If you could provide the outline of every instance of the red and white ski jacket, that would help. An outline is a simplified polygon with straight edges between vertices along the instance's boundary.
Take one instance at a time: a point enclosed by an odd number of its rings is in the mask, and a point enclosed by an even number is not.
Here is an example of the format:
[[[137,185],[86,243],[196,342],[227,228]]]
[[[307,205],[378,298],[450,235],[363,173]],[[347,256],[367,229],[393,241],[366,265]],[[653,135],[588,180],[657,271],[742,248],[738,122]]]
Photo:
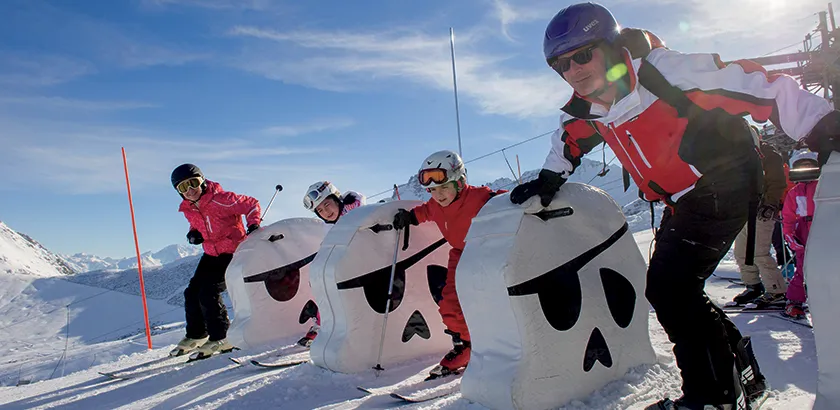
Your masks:
[[[260,223],[260,215],[261,211],[258,201],[254,198],[223,190],[219,184],[206,179],[206,188],[204,193],[195,204],[186,199],[181,202],[179,209],[185,216],[189,223],[190,229],[199,231],[204,239],[203,246],[204,252],[212,257],[225,253],[233,254],[238,246],[246,237],[246,232],[242,222],[242,215],[246,217],[248,225]]]
[[[643,59],[632,59],[625,49],[624,55],[630,82],[630,93],[608,109],[601,105],[592,103],[575,94],[563,109],[559,128],[552,137],[552,148],[542,168],[559,173],[568,179],[583,156],[603,141],[607,143],[648,200],[668,198],[674,202],[691,190],[703,174],[698,170],[699,164],[691,163],[680,155],[696,150],[682,147],[683,139],[689,120],[678,115],[677,110],[660,99],[636,81]],[[769,77],[761,66],[749,61],[739,61],[725,66],[716,54],[686,54],[662,48],[652,49],[645,60],[658,69],[669,83],[679,89],[697,106],[707,111],[721,109],[734,116],[751,115],[756,122],[771,121],[793,139],[803,139],[822,118],[833,110],[827,101],[802,89],[792,77],[781,75]],[[693,148],[703,141],[692,141]]]

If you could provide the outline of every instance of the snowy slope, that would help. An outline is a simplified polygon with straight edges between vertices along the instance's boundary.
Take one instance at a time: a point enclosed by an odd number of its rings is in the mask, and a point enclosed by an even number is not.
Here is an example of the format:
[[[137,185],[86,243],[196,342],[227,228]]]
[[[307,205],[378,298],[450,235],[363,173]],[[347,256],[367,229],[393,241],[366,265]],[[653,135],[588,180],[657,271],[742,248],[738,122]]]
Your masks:
[[[607,165],[608,173],[603,177],[596,176],[603,170],[603,162],[583,158],[580,165],[569,179],[569,181],[589,184],[601,188],[613,197],[621,207],[639,198],[638,197],[638,188],[631,182],[629,189],[625,192],[623,187],[621,167],[616,165]],[[406,184],[398,185],[401,200],[411,199],[428,200],[431,196],[419,183],[416,175],[412,175]],[[469,183],[475,185],[486,185],[494,189],[502,189],[511,190],[519,182],[507,177],[502,177],[490,182],[475,181],[468,178]],[[523,182],[537,178],[539,170],[531,170],[522,173]],[[392,195],[390,199],[396,199],[396,195]]]
[[[11,273],[47,277],[68,275],[75,272],[59,256],[51,252],[29,236],[15,231],[0,221],[0,273]]]
[[[72,267],[74,271],[82,273],[86,272],[113,269],[128,269],[137,267],[136,257],[135,256],[118,259],[107,257],[100,257],[95,255],[84,253],[79,253],[72,255],[63,255],[61,256],[68,265]],[[192,256],[198,255],[202,252],[201,247],[176,244],[172,244],[156,252],[146,252],[141,254],[141,258],[144,268],[149,267],[158,267]]]
[[[187,365],[169,362],[156,363],[148,366],[160,368],[155,376],[149,373],[127,381],[110,381],[96,372],[134,367],[144,371],[143,363],[160,358],[181,335],[182,329],[154,336],[155,350],[145,351],[142,336],[104,343],[89,337],[89,347],[76,337],[70,358],[78,357],[61,378],[53,345],[11,343],[6,340],[28,337],[21,325],[0,331],[2,353],[12,353],[10,346],[27,350],[25,355],[4,357],[0,370],[4,382],[16,381],[18,368],[24,369],[20,374],[42,381],[18,387],[0,387],[0,405],[5,409],[42,409],[58,407],[69,409],[113,408],[130,409],[163,408],[240,409],[262,409],[266,408],[309,409],[393,408],[397,404],[385,394],[363,397],[355,386],[379,387],[402,383],[409,376],[429,368],[440,358],[434,357],[387,369],[377,379],[372,371],[354,375],[335,374],[308,364],[281,370],[259,370],[249,365],[239,366],[221,357]],[[756,352],[762,369],[774,390],[763,410],[811,409],[816,385],[816,360],[812,330],[763,314],[739,314],[732,317],[744,333],[752,335]],[[660,360],[659,364],[637,368],[583,400],[570,403],[563,409],[641,409],[666,394],[678,396],[679,378],[670,350],[671,345],[651,312],[650,328],[652,341]],[[422,404],[400,406],[409,409],[443,409],[474,410],[484,408],[455,395]],[[741,289],[726,281],[712,278],[707,285],[707,291],[719,304],[729,300]],[[94,302],[100,298],[90,299],[90,310],[100,312],[136,303],[136,297],[108,292],[126,300]],[[40,303],[59,306],[67,300],[54,297],[46,299],[33,292],[27,296],[31,309],[46,309]],[[0,302],[11,305],[8,296],[20,295],[21,283],[0,283]],[[275,346],[250,349],[233,353],[237,357],[273,356]],[[51,342],[62,341],[58,319],[39,337]],[[648,229],[634,235],[645,256],[652,236]],[[48,278],[63,285],[53,284],[55,292],[78,292],[85,287]],[[720,275],[736,276],[733,264],[728,260],[717,270]],[[104,314],[89,312],[90,327],[97,327]],[[81,326],[81,318],[71,323],[71,339],[75,325]],[[73,286],[78,288],[60,290],[58,286]],[[9,311],[0,311],[4,322]],[[41,372],[28,372],[30,368],[40,368]],[[55,369],[52,379],[45,381]],[[562,346],[556,354],[563,354]]]

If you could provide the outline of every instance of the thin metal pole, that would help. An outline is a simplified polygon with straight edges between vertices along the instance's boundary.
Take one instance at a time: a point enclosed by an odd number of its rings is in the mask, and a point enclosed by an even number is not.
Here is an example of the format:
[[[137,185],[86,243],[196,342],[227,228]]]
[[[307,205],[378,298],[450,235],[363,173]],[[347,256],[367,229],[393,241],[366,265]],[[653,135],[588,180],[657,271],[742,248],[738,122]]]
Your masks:
[[[393,260],[389,282],[388,295],[384,315],[382,329],[377,362],[376,366],[374,368],[376,377],[378,377],[381,371],[385,369],[381,365],[381,359],[384,347],[386,332],[386,327],[391,303],[395,273],[398,258],[400,243],[400,230],[395,230],[396,234],[396,240]]]
[[[454,94],[455,100],[456,120],[458,143],[459,155],[463,158],[461,138],[459,109],[458,96],[456,75],[456,71],[454,51],[454,30],[450,26],[450,41],[453,83]]]

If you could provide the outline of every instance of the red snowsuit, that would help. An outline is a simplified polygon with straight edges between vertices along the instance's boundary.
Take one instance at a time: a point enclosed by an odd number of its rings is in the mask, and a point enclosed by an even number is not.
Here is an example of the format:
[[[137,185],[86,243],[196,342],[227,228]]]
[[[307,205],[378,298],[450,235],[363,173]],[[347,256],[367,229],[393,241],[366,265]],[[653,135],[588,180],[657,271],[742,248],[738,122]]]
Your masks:
[[[206,188],[204,193],[195,204],[185,198],[180,205],[179,212],[183,213],[188,221],[191,229],[199,231],[204,239],[203,246],[204,252],[211,256],[217,256],[221,254],[233,254],[240,243],[245,239],[246,233],[241,216],[245,214],[248,225],[260,223],[260,217],[261,209],[258,202],[255,198],[226,191],[216,182],[206,180]]]
[[[807,298],[804,282],[804,262],[805,250],[815,208],[814,197],[817,181],[799,182],[787,194],[782,211],[783,223],[783,234],[790,247],[794,251],[796,259],[796,272],[791,280],[786,293],[787,300],[804,303]]]
[[[505,190],[493,191],[487,187],[477,187],[466,185],[459,193],[458,197],[449,205],[444,208],[433,199],[412,209],[419,223],[430,221],[436,223],[446,241],[452,246],[449,255],[448,268],[445,286],[442,290],[442,299],[439,304],[439,309],[444,325],[452,332],[458,333],[463,341],[470,341],[470,336],[456,292],[455,278],[456,268],[465,245],[465,238],[473,219],[484,205],[493,195],[506,192]]]

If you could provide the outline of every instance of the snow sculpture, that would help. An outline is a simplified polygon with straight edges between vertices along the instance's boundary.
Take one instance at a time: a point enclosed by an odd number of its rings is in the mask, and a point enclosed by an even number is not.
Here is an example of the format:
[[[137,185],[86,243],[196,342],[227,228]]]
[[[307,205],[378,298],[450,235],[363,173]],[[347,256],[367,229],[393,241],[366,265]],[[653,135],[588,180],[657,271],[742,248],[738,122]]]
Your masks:
[[[251,347],[278,341],[290,337],[299,337],[306,333],[310,319],[314,320],[317,310],[309,284],[309,270],[329,226],[317,218],[292,218],[279,221],[264,227],[248,236],[238,247],[228,268],[225,276],[228,292],[233,304],[234,318],[227,336],[231,342],[240,347]]]
[[[326,237],[311,268],[312,288],[321,311],[321,329],[310,350],[311,358],[316,365],[334,371],[350,373],[370,370],[377,362],[397,233],[390,227],[398,208],[410,209],[421,201],[395,201],[361,207],[343,216]],[[411,228],[409,246],[403,251],[404,234],[400,233],[398,259],[381,361],[383,367],[429,354],[443,354],[451,348],[451,338],[446,334],[435,302],[445,277],[449,246],[433,223],[425,223]]]
[[[837,302],[837,295],[840,291],[840,276],[837,275],[840,262],[837,252],[840,228],[840,154],[832,153],[827,163],[822,167],[821,174],[815,193],[815,212],[807,243],[804,269],[808,295],[808,299],[813,321],[818,363],[818,382],[814,410],[836,409],[840,399],[840,333],[837,329],[836,318],[840,316],[840,306]]]
[[[629,368],[656,361],[648,330],[649,305],[644,296],[646,266],[619,206],[604,192],[588,185],[566,182],[548,208],[541,210],[538,197],[534,197],[523,207],[511,204],[508,195],[495,196],[473,220],[456,276],[456,286],[472,339],[472,356],[461,383],[462,396],[494,409],[549,409],[583,398],[610,382],[621,378]]]

